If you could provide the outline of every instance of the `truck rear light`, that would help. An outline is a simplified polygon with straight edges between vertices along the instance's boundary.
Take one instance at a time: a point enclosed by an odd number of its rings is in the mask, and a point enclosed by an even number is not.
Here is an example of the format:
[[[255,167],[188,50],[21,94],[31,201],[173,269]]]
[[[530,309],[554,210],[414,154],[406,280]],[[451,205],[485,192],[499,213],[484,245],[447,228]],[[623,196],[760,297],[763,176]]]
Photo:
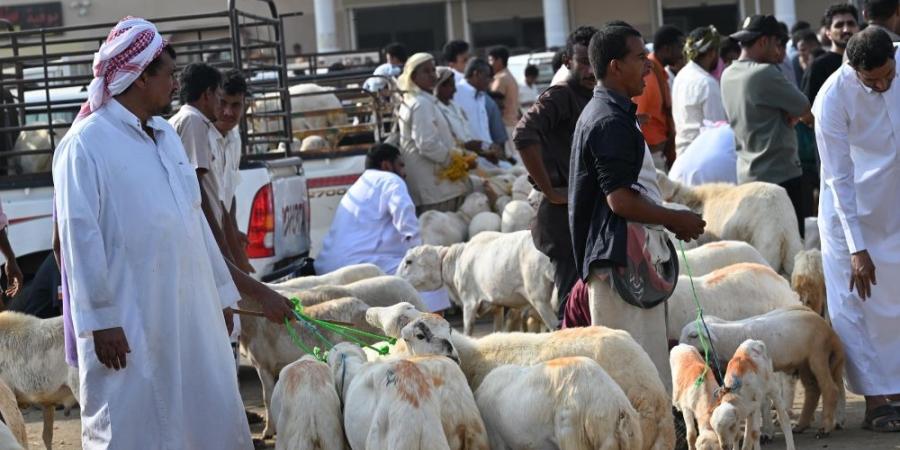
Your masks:
[[[248,258],[261,258],[270,257],[275,255],[274,243],[274,233],[275,217],[272,190],[272,185],[269,183],[260,188],[254,197],[251,208],[247,237],[248,243],[246,250]]]

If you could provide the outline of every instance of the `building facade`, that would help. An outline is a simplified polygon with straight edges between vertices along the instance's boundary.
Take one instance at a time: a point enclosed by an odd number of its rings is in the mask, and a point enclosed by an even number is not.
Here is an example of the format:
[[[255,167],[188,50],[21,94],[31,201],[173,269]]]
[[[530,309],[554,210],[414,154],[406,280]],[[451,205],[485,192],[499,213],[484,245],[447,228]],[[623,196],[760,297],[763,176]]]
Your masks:
[[[625,1],[603,0],[272,0],[283,18],[287,53],[378,48],[391,41],[403,42],[414,51],[439,49],[449,39],[464,39],[479,47],[501,44],[520,49],[540,49],[562,45],[568,32],[580,25],[599,25],[612,19],[626,20],[647,36],[663,23],[675,25],[686,31],[701,25],[714,24],[723,32],[734,31],[744,16],[755,13],[775,14],[789,25],[800,19],[816,24],[831,1],[825,0],[645,0]],[[14,18],[15,25],[26,26],[61,24],[67,26],[116,21],[127,15],[155,18],[204,13],[225,10],[229,0],[80,0],[68,1],[28,0],[5,0],[0,7],[0,18]],[[231,0],[242,10],[267,15],[269,7],[261,0]],[[172,35],[177,36],[177,30],[167,30]]]

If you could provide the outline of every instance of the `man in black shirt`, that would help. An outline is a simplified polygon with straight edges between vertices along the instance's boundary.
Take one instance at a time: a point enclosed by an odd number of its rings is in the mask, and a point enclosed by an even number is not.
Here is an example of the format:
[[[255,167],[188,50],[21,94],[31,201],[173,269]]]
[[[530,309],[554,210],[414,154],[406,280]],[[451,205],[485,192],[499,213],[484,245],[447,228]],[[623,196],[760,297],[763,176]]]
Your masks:
[[[649,150],[637,123],[636,106],[630,99],[640,95],[644,88],[644,76],[650,68],[640,33],[629,26],[609,26],[597,32],[590,42],[589,56],[598,84],[593,96],[579,118],[574,134],[569,173],[569,222],[577,271],[587,285],[592,324],[626,330],[642,346],[656,366],[665,385],[671,388],[669,370],[664,307],[660,305],[645,309],[628,303],[612,288],[610,271],[627,266],[629,230],[629,222],[665,226],[683,240],[696,239],[703,231],[706,223],[695,213],[662,208],[656,173]]]
[[[829,7],[823,18],[822,25],[828,27],[828,36],[831,41],[830,51],[815,59],[804,74],[801,86],[802,90],[812,104],[819,90],[831,74],[835,72],[842,65],[843,57],[847,44],[852,36],[859,31],[859,16],[856,7],[850,4],[836,4]]]
[[[588,44],[597,30],[593,27],[583,26],[575,30],[568,38],[564,60],[570,74],[565,83],[551,86],[544,91],[516,126],[513,140],[534,185],[543,195],[532,230],[533,239],[536,247],[550,258],[555,267],[555,284],[561,309],[578,277],[568,228],[567,191],[572,134],[579,116],[591,97],[596,81],[588,56]]]

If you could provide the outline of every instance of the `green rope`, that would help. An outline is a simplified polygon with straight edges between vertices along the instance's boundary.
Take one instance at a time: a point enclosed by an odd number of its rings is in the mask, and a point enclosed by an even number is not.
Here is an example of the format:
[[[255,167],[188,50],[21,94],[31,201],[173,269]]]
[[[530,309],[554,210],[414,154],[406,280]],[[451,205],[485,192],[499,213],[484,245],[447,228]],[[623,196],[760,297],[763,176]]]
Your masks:
[[[319,328],[332,332],[361,347],[370,349],[383,356],[388,355],[390,351],[389,346],[396,345],[396,338],[385,336],[330,322],[310,317],[304,313],[301,301],[297,297],[292,297],[293,313],[298,322],[306,328],[330,349],[334,346],[319,332]],[[310,351],[309,347],[303,344],[295,330],[289,325],[289,321],[285,318],[285,323],[292,340],[300,349],[309,354],[313,354],[318,359],[324,362],[327,357],[327,351],[323,352],[320,348],[316,347]],[[376,347],[363,341],[359,338],[369,338],[388,342],[388,346]]]
[[[695,289],[693,275],[684,250],[683,241],[679,240],[679,246],[681,251],[682,259],[685,265],[690,282],[692,292],[697,312],[697,318],[695,321],[700,342],[703,349],[706,366],[701,374],[695,382],[695,386],[699,386],[703,383],[711,365],[710,362],[710,354],[712,354],[713,363],[721,379],[723,377],[715,351],[708,337],[708,328],[704,334],[706,326],[701,305]]]

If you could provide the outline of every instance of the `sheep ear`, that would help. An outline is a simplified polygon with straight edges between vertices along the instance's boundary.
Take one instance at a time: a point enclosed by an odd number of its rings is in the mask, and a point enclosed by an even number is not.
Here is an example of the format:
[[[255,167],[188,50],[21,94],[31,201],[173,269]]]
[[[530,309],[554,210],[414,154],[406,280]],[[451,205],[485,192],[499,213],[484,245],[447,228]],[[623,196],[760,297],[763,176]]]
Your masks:
[[[366,321],[372,326],[385,332],[382,320],[383,319],[384,307],[370,307],[366,312]]]
[[[408,321],[405,325],[400,328],[400,332],[399,334],[402,339],[410,343],[413,338],[414,340],[415,330],[415,326]]]

